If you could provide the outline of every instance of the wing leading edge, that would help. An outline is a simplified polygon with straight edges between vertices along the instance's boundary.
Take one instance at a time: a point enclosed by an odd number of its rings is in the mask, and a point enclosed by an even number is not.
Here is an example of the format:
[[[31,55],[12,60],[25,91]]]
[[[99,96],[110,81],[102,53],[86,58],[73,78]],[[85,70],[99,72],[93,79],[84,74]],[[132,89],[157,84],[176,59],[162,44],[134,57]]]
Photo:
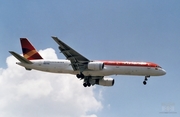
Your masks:
[[[90,60],[89,60],[85,57],[83,56],[73,49],[66,44],[56,37],[52,36],[52,37],[59,46],[59,51],[60,49],[61,53],[63,53],[67,59],[71,61],[71,64],[73,68],[75,71],[78,70],[82,71],[86,69],[87,67],[88,62],[90,62]]]

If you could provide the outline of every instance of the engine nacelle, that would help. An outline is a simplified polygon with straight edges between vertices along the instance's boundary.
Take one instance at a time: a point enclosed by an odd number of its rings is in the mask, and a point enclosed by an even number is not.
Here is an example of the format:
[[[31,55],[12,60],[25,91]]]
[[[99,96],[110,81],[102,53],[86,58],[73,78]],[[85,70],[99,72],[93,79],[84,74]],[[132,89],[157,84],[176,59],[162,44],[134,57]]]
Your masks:
[[[104,67],[104,63],[102,62],[89,62],[88,65],[88,69],[93,70],[102,70]]]
[[[115,81],[114,80],[113,78],[105,78],[101,79],[96,79],[96,84],[104,86],[113,86]]]

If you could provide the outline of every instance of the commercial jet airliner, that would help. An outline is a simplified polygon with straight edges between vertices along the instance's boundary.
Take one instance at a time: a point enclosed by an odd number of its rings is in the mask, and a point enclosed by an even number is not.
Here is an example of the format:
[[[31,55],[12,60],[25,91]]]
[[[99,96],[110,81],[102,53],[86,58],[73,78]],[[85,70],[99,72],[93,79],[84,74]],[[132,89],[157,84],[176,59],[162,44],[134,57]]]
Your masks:
[[[20,55],[12,51],[8,51],[21,62],[17,62],[18,65],[25,67],[26,70],[32,70],[32,69],[46,72],[59,73],[75,74],[74,75],[78,76],[76,77],[84,81],[83,84],[84,87],[89,87],[95,85],[95,84],[103,86],[113,86],[114,84],[114,79],[110,78],[104,78],[104,76],[117,75],[130,75],[143,76],[145,77],[143,83],[145,86],[147,83],[147,81],[150,76],[158,76],[165,75],[166,71],[163,69],[157,64],[150,62],[139,62],[117,61],[98,61],[100,60],[93,61],[88,59],[73,49],[62,41],[56,37],[52,37],[54,40],[59,46],[59,50],[63,53],[66,58],[66,59],[49,60],[43,59],[43,58],[36,50],[33,46],[28,40],[27,38],[20,38],[20,40],[22,48],[23,56]]]

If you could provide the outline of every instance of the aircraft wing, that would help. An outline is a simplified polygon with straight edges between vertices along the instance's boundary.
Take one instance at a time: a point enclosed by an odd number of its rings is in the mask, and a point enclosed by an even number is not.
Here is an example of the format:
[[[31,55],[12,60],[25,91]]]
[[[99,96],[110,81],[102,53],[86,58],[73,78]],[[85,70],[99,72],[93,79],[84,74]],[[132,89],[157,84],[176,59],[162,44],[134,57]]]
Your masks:
[[[53,37],[52,35],[52,37],[56,42],[59,46],[59,50],[64,54],[67,59],[71,61],[71,64],[74,70],[76,71],[77,70],[81,70],[79,71],[86,69],[87,65],[87,63],[91,60],[89,60],[85,57],[80,54],[66,44],[56,37]]]

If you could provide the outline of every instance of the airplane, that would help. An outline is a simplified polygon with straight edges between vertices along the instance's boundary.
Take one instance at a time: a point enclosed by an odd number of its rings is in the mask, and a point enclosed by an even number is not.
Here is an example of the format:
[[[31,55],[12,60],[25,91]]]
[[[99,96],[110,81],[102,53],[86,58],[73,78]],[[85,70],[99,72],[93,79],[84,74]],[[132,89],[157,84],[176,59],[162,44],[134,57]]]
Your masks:
[[[16,62],[16,64],[21,65],[19,66],[25,67],[26,70],[32,70],[32,69],[46,72],[57,73],[74,74],[78,78],[82,80],[83,80],[83,85],[84,87],[88,87],[96,85],[107,86],[113,86],[115,81],[113,78],[107,78],[103,76],[118,75],[128,75],[143,76],[145,77],[143,83],[145,86],[147,83],[147,81],[150,76],[161,76],[166,74],[166,71],[161,67],[157,64],[152,62],[140,62],[118,61],[114,61],[94,60],[90,60],[80,54],[65,43],[56,37],[52,36],[52,39],[58,44],[60,52],[67,58],[65,59],[61,59],[53,60],[43,59],[43,58],[34,47],[28,40],[27,38],[20,38],[20,40],[22,48],[23,56],[20,55],[15,52],[11,51],[8,51],[16,58],[21,62]]]

